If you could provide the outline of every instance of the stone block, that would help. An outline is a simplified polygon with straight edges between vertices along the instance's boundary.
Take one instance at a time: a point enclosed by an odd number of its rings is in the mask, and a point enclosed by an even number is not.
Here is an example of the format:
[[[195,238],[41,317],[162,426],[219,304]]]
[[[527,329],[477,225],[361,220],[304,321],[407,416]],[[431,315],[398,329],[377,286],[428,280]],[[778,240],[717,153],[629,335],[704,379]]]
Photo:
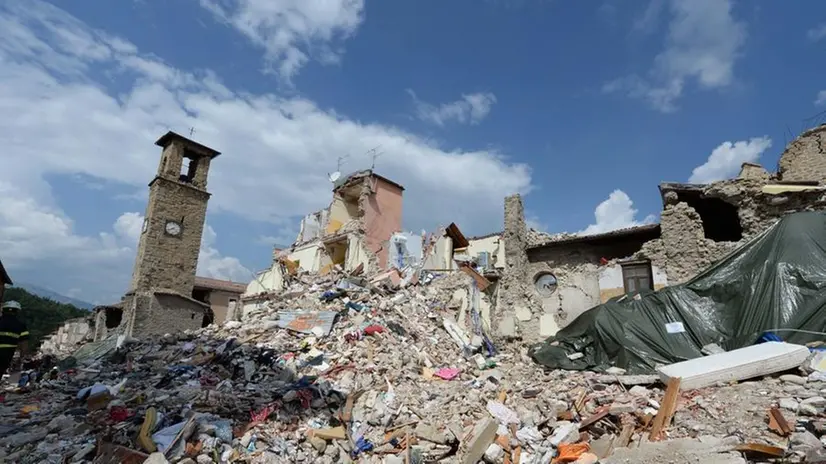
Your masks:
[[[498,427],[496,422],[491,418],[486,418],[476,423],[461,462],[464,464],[476,464],[485,454],[490,444],[494,441]]]
[[[516,317],[519,321],[526,322],[532,320],[532,314],[529,308],[522,306],[517,306],[514,312]]]
[[[554,318],[553,314],[543,314],[540,318],[540,327],[539,329],[541,338],[548,337],[554,335],[559,331],[559,327]]]
[[[498,332],[501,337],[510,338],[515,338],[517,334],[517,323],[516,318],[512,315],[508,315],[503,318],[500,322],[498,328]]]

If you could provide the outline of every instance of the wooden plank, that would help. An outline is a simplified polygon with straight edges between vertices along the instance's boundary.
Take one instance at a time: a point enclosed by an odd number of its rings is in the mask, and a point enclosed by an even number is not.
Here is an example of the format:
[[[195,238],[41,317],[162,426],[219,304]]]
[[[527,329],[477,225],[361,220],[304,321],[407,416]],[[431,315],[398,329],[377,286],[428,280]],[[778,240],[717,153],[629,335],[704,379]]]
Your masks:
[[[464,272],[473,278],[476,282],[476,284],[480,291],[484,292],[492,283],[486,278],[473,269],[466,265],[463,265],[459,267],[461,271]]]
[[[609,411],[609,407],[603,407],[591,416],[582,421],[579,425],[579,430],[582,430],[588,427],[601,420],[608,415]]]
[[[662,434],[670,423],[676,408],[676,404],[679,397],[681,378],[677,377],[673,377],[669,379],[665,394],[659,410],[654,419],[653,425],[649,437],[649,441],[656,441],[660,439]]]
[[[632,436],[635,428],[633,424],[625,424],[622,429],[617,439],[614,441],[613,446],[614,448],[627,447],[630,442]]]
[[[742,452],[752,457],[777,457],[782,458],[785,454],[785,449],[783,448],[766,445],[758,443],[745,443],[747,444],[738,445],[735,450]]]

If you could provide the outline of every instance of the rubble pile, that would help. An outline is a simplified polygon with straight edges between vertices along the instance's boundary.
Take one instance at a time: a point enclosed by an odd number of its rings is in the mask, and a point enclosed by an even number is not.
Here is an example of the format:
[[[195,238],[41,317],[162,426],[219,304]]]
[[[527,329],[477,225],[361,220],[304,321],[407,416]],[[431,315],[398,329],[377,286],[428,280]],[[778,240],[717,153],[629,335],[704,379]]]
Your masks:
[[[423,275],[418,284],[401,288],[335,272],[327,276],[298,276],[289,288],[237,320],[191,332],[138,340],[117,336],[85,346],[71,357],[58,362],[46,356],[28,370],[0,404],[0,458],[6,462],[39,463],[87,462],[108,463],[313,462],[420,463],[429,462],[488,463],[701,462],[745,462],[742,453],[772,452],[798,459],[826,455],[819,436],[826,428],[826,385],[816,372],[688,391],[670,390],[655,376],[628,376],[619,368],[606,373],[546,371],[531,361],[526,346],[493,344],[475,305],[476,280],[464,272]]]

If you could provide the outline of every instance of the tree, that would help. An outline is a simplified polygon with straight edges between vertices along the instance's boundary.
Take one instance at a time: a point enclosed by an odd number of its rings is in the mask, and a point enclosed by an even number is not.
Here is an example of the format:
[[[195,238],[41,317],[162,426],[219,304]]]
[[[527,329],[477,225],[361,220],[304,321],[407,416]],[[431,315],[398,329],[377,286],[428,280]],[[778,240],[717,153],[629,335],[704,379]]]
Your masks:
[[[14,300],[19,302],[23,308],[19,315],[29,328],[30,336],[30,347],[37,347],[47,337],[56,331],[66,320],[91,316],[90,312],[69,304],[57,302],[51,299],[42,297],[29,293],[25,289],[17,287],[10,287],[5,290],[4,301]]]

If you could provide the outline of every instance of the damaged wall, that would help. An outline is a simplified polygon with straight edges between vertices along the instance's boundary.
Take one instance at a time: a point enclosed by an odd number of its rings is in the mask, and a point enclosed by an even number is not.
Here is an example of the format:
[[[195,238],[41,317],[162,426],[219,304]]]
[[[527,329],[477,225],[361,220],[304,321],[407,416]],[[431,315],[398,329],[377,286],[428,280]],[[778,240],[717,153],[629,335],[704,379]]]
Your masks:
[[[424,264],[423,269],[428,270],[442,271],[455,269],[455,263],[453,260],[453,242],[450,236],[440,235],[435,241],[424,260]]]
[[[467,252],[470,257],[475,258],[481,253],[485,252],[490,254],[490,267],[498,269],[504,269],[506,260],[505,257],[505,249],[503,235],[499,233],[486,236],[468,238],[469,245]]]
[[[389,241],[393,234],[401,231],[402,217],[402,196],[403,190],[400,186],[391,183],[379,177],[368,178],[373,184],[373,193],[361,200],[364,213],[363,218],[367,249],[376,255],[379,267],[383,269],[388,267]]]
[[[826,123],[804,132],[787,146],[780,159],[779,166],[779,176],[784,181],[826,181]]]
[[[70,354],[77,346],[81,342],[91,333],[91,325],[88,318],[78,318],[66,322],[53,334],[43,341],[39,349],[42,354],[61,355]]]
[[[140,293],[129,296],[125,305],[124,320],[126,333],[138,338],[146,334],[179,333],[188,330],[197,330],[201,327],[206,306],[196,301],[173,294],[157,293]]]
[[[529,273],[529,263],[526,251],[527,241],[527,229],[525,223],[523,203],[520,194],[505,197],[504,214],[504,230],[505,268],[499,285],[496,312],[492,318],[496,335],[505,338],[513,338],[521,335],[522,339],[529,342],[542,340],[539,334],[540,319],[547,320],[530,282]]]
[[[665,270],[671,284],[685,282],[757,234],[765,230],[786,214],[797,211],[826,210],[826,198],[822,189],[796,190],[794,186],[775,185],[753,179],[733,179],[702,186],[681,186],[673,184],[663,184],[661,188],[665,205],[661,218],[662,237],[645,244],[637,257],[648,259]],[[733,210],[708,209],[703,202],[713,201],[729,205]],[[729,238],[740,237],[735,240]]]
[[[620,260],[629,258],[640,250],[653,232],[645,228],[640,234],[601,239],[601,243],[559,241],[528,249],[527,254],[529,262],[528,280],[533,284],[537,277],[545,273],[551,273],[556,279],[556,289],[548,296],[541,295],[532,284],[532,290],[536,297],[541,301],[544,315],[552,316],[553,320],[546,318],[545,323],[540,325],[539,333],[543,338],[552,335],[559,329],[564,327],[585,311],[613,297],[624,293],[623,271]],[[654,285],[664,286],[667,279],[664,272],[657,266],[652,265]]]

